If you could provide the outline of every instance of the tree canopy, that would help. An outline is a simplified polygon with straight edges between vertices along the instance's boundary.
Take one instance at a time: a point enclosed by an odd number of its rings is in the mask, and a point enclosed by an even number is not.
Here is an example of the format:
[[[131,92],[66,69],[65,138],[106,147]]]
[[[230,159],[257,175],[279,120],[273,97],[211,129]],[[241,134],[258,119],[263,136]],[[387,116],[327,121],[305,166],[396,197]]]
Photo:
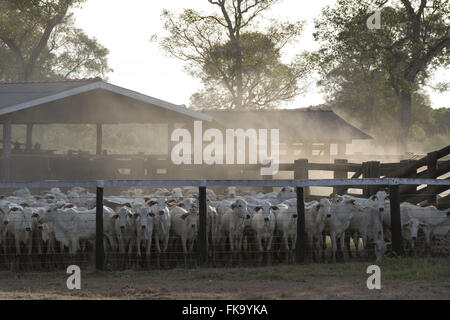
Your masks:
[[[98,76],[104,76],[111,71],[107,62],[108,50],[99,44],[96,39],[89,38],[82,30],[75,27],[72,15],[68,10],[83,3],[85,0],[0,0],[0,55],[2,63],[0,63],[0,79],[4,81],[20,81]]]
[[[408,137],[412,134],[414,100],[422,86],[427,84],[433,72],[439,67],[449,66],[450,60],[450,28],[448,20],[450,9],[449,0],[339,0],[335,6],[325,8],[320,18],[315,21],[316,32],[314,36],[321,44],[320,50],[311,56],[322,76],[321,82],[331,99],[337,102],[344,99],[348,102],[348,106],[340,105],[351,112],[358,108],[362,121],[369,121],[373,115],[382,115],[388,117],[395,115],[397,122],[394,128],[399,128],[395,134],[399,149],[404,151]],[[365,23],[375,9],[381,10],[381,28],[370,30]],[[359,95],[354,101],[348,97]],[[352,88],[361,89],[356,92],[351,92]]]
[[[304,92],[308,67],[301,54],[288,63],[282,62],[282,49],[300,35],[303,27],[303,22],[288,22],[272,21],[263,32],[256,27],[256,23],[263,13],[275,4],[279,0],[208,0],[215,12],[208,14],[186,9],[178,17],[165,9],[162,14],[165,28],[170,34],[161,40],[161,46],[170,55],[187,62],[186,70],[192,75],[200,79],[204,86],[202,90],[191,97],[191,106],[200,109],[210,108],[229,109],[271,108]]]

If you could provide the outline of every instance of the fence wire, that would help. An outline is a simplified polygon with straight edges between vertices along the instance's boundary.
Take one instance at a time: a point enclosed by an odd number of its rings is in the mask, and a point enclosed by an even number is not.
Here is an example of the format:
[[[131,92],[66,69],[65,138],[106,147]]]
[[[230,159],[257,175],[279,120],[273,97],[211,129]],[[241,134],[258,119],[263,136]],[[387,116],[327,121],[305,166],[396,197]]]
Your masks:
[[[200,247],[199,231],[200,227],[199,187],[177,187],[105,188],[103,215],[104,270],[175,268],[189,268],[198,266]],[[22,188],[0,198],[0,269],[34,271],[64,268],[72,264],[87,267],[95,265],[96,251],[96,199],[95,188],[77,187],[68,188],[30,189]],[[206,191],[207,203],[206,226],[207,236],[207,266],[215,267],[259,266],[292,263],[296,262],[297,229],[298,217],[295,188],[277,186],[272,193],[265,188],[228,187],[208,187]],[[390,200],[388,192],[384,192],[374,208],[370,210],[363,204],[367,199],[333,194],[305,202],[305,238],[300,240],[306,245],[306,262],[371,261],[376,258],[377,240],[383,240],[387,245],[387,250],[382,253],[389,255],[391,238]],[[439,210],[432,204],[437,194],[422,194],[428,201],[422,201],[421,205],[403,202],[400,207],[403,245],[406,255],[417,256],[429,255],[438,256],[450,256],[450,209]],[[338,219],[343,226],[338,231],[333,219]],[[405,199],[417,193],[400,195]],[[351,208],[356,204],[358,209]]]

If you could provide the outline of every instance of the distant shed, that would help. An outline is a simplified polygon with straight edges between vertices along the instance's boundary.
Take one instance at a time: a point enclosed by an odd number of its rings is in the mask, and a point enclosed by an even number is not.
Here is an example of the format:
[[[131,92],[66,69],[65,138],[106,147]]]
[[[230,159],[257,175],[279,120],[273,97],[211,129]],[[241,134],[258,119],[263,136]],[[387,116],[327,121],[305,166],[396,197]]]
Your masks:
[[[290,160],[297,158],[309,158],[313,156],[318,156],[329,157],[334,144],[337,151],[337,156],[344,156],[346,153],[346,145],[351,143],[355,140],[369,140],[373,138],[340,117],[330,109],[306,108],[300,108],[296,109],[263,110],[259,111],[231,111],[227,110],[203,111],[205,114],[209,115],[224,127],[232,129],[240,128],[245,129],[257,129],[261,128],[270,129],[280,129],[280,147],[284,152],[284,157]]]

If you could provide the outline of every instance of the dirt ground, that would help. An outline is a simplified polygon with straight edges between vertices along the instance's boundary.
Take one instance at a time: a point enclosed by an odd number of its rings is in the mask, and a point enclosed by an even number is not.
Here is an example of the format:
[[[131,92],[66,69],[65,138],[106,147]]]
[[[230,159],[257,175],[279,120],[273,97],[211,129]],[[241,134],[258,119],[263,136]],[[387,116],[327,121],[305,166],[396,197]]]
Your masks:
[[[194,300],[198,299],[231,300],[253,299],[257,300],[272,299],[450,299],[450,259],[394,259],[381,263],[381,290],[368,290],[366,285],[367,279],[370,275],[366,273],[368,263],[313,264],[252,268],[213,269],[209,268],[140,271],[100,272],[89,270],[82,271],[81,282],[81,290],[67,290],[66,283],[68,275],[63,271],[48,273],[24,273],[0,272],[0,299],[175,299]]]

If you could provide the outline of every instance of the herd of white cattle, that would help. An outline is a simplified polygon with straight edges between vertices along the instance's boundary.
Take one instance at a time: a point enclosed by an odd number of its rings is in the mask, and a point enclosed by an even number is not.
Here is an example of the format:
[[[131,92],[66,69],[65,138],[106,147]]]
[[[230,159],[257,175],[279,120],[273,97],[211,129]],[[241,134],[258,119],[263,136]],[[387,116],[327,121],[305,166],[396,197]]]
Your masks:
[[[80,186],[63,193],[58,187],[39,195],[32,195],[28,189],[21,189],[0,200],[0,255],[9,259],[24,257],[41,256],[50,257],[59,255],[73,258],[95,248],[96,224],[96,196]],[[147,195],[140,190],[123,191],[120,196],[109,196],[104,199],[103,223],[104,233],[104,247],[106,259],[113,257],[144,259],[148,262],[154,255],[158,268],[160,264],[160,255],[177,250],[174,245],[181,245],[185,266],[198,238],[199,220],[198,189],[190,187],[169,189],[160,188]],[[211,189],[207,189],[207,237],[210,260],[222,259],[231,263],[251,251],[261,261],[263,256],[270,261],[272,256],[281,257],[287,261],[293,260],[297,238],[297,200],[294,188],[284,187],[277,193],[264,193],[253,191],[238,192],[237,188],[229,187],[224,195],[216,195]],[[326,236],[330,237],[331,247],[330,260],[335,263],[338,250],[351,256],[350,241],[353,241],[354,251],[357,255],[361,241],[366,255],[380,261],[387,250],[391,235],[390,203],[386,192],[380,191],[368,199],[358,198],[347,195],[332,195],[328,198],[305,203],[305,224],[308,250],[314,260],[324,259],[327,245]],[[425,248],[430,248],[433,237],[447,235],[450,229],[450,210],[437,210],[434,206],[422,207],[407,203],[401,203],[401,223],[403,240],[413,249],[420,229],[424,233]]]

